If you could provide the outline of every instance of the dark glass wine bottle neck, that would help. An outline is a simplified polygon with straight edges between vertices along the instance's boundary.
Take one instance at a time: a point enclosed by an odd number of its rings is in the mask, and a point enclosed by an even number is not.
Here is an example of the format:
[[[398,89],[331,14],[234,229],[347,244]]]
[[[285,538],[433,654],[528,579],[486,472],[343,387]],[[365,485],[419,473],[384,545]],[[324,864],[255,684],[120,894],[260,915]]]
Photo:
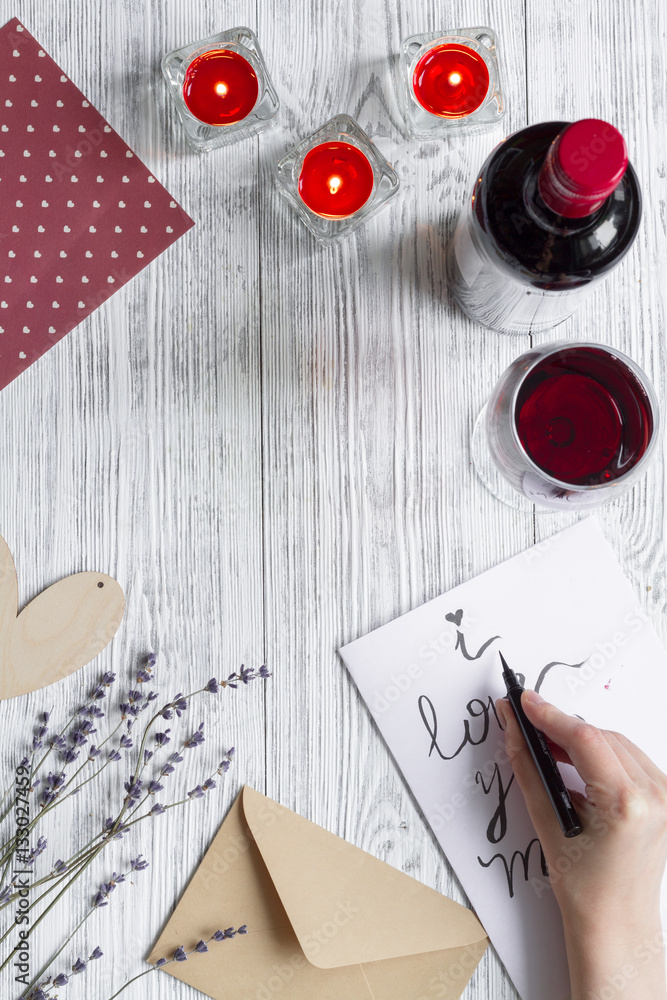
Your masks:
[[[553,211],[545,201],[540,192],[540,175],[545,165],[528,173],[525,179],[524,198],[528,213],[535,223],[543,229],[564,236],[581,231],[594,224],[604,209],[605,202],[588,215],[572,218]]]

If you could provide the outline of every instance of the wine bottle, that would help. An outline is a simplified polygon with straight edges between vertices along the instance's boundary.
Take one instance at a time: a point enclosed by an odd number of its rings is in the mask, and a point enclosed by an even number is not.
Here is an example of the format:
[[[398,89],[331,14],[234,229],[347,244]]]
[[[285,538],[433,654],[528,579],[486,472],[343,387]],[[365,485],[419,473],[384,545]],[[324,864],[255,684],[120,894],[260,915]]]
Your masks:
[[[569,317],[594,287],[620,262],[636,237],[641,215],[641,194],[637,176],[628,159],[624,138],[612,125],[597,119],[585,119],[574,123],[551,122],[532,125],[510,136],[492,152],[476,178],[472,196],[461,216],[448,255],[449,284],[454,298],[470,319],[501,332],[537,333],[550,329]]]

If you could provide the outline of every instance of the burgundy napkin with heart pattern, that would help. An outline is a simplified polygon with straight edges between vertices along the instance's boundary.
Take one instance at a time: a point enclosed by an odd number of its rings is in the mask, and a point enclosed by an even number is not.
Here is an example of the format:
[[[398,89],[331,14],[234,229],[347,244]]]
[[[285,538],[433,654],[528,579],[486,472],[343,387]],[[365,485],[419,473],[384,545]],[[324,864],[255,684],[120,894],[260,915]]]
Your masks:
[[[20,23],[15,18],[0,30],[0,390],[195,224],[133,152]]]

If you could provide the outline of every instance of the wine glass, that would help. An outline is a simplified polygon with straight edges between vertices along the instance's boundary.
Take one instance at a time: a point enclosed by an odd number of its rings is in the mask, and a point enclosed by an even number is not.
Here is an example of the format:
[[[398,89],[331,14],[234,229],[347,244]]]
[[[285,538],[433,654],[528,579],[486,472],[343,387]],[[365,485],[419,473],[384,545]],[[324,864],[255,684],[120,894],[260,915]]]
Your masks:
[[[502,375],[475,424],[472,440],[473,459],[478,476],[496,497],[513,508],[533,512],[533,503],[548,511],[594,508],[626,492],[645,472],[658,444],[660,419],[656,395],[645,373],[626,355],[609,346],[583,341],[562,340],[535,347],[516,359]]]

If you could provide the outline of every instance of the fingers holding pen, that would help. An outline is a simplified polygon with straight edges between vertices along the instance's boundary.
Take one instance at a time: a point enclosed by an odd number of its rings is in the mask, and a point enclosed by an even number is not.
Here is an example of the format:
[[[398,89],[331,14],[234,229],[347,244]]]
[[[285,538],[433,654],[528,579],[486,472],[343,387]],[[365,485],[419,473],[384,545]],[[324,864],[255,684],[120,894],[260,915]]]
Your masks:
[[[602,731],[574,716],[567,715],[532,691],[526,690],[522,696],[522,706],[529,720],[546,735],[551,742],[562,748],[586,785],[591,790],[602,788],[614,792],[622,791],[632,784],[632,780],[614,748],[610,744]]]

